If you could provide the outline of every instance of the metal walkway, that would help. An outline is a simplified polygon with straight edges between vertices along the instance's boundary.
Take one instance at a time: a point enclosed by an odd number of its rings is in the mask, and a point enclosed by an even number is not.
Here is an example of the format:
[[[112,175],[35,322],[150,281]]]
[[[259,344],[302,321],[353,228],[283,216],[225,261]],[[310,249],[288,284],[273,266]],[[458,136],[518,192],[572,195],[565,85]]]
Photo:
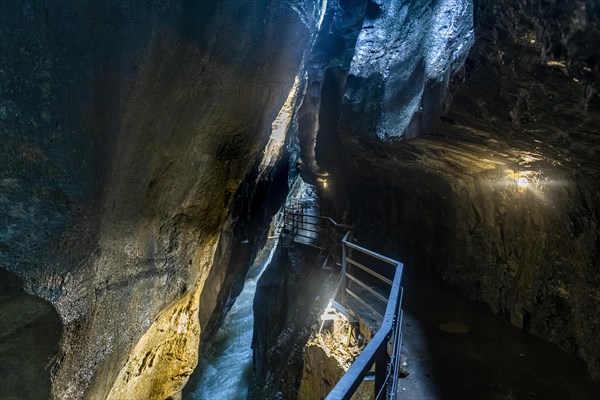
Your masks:
[[[326,254],[324,266],[328,261],[341,267],[340,278],[333,299],[354,312],[363,319],[374,321],[378,328],[373,337],[326,398],[327,400],[350,399],[375,366],[375,399],[395,399],[401,364],[402,335],[401,330],[403,313],[401,308],[403,289],[400,285],[403,271],[403,264],[353,243],[351,235],[351,227],[336,222],[331,218],[318,215],[318,210],[313,202],[299,202],[285,207],[281,234],[286,246],[305,245],[316,247]],[[341,258],[338,263],[340,252]]]

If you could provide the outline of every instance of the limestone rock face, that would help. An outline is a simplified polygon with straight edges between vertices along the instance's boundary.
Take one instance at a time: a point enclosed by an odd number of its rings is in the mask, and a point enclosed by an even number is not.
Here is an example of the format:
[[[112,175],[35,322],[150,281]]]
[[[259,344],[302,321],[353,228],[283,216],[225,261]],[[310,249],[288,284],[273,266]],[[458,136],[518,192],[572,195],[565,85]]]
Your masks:
[[[344,211],[353,224],[363,229],[356,234],[363,243],[388,251],[409,266],[431,268],[470,297],[484,302],[519,326],[541,336],[589,362],[591,375],[600,379],[599,330],[600,300],[600,242],[599,151],[600,145],[599,49],[597,40],[600,30],[598,4],[592,1],[475,1],[475,41],[462,69],[448,79],[443,116],[430,107],[427,115],[434,123],[424,130],[421,124],[407,136],[420,135],[412,140],[385,140],[367,125],[388,133],[385,118],[353,125],[361,109],[382,109],[370,94],[380,87],[372,80],[354,81],[349,77],[343,90],[345,104],[360,106],[342,108],[340,122],[334,131],[338,146],[324,165],[329,173],[327,189],[320,196],[331,203],[325,212],[342,216]],[[380,65],[366,53],[363,65]],[[416,102],[420,102],[418,90],[409,95]],[[452,46],[445,48],[450,59]]]
[[[330,293],[334,290],[336,279],[328,271],[321,269],[322,260],[318,261],[318,252],[313,249],[291,248],[284,247],[280,241],[271,262],[259,279],[253,306],[255,318],[252,343],[254,368],[249,399],[271,399],[281,397],[291,399],[300,398],[298,392],[306,359],[304,352],[304,347],[315,328],[313,324],[318,323],[318,315],[326,306]],[[339,375],[332,374],[332,379]],[[335,366],[330,367],[335,370]]]
[[[473,40],[473,6],[471,1],[459,0],[434,0],[421,2],[383,1],[369,1],[365,19],[356,44],[349,73],[344,90],[340,128],[345,133],[375,136],[381,139],[416,136],[441,112],[447,86],[451,75],[462,66]]]
[[[317,1],[203,2],[133,1],[52,2],[12,1],[0,3],[0,82],[0,134],[2,225],[0,229],[1,269],[17,274],[25,291],[50,302],[57,310],[63,325],[59,355],[52,365],[52,397],[61,399],[100,398],[166,398],[180,390],[196,362],[197,337],[218,303],[214,296],[201,296],[209,272],[222,267],[214,257],[216,247],[230,248],[219,235],[232,207],[246,193],[239,189],[267,141],[271,124],[292,86],[321,8]],[[217,275],[212,284],[220,286],[224,278]]]
[[[304,368],[302,372],[302,379],[298,390],[297,399],[322,399],[326,398],[330,391],[341,378],[347,370],[344,363],[330,353],[327,346],[316,343],[311,343],[306,346],[304,357]],[[363,381],[352,397],[358,400],[367,400],[373,398],[374,388],[374,381]]]
[[[471,1],[455,0],[435,0],[419,2],[355,0],[329,3],[324,15],[324,22],[312,48],[307,67],[308,85],[302,106],[298,112],[299,139],[305,176],[310,179],[335,167],[332,159],[340,150],[337,132],[360,137],[384,139],[415,136],[431,123],[441,111],[451,75],[462,66],[473,40],[473,7]]]
[[[335,384],[343,375],[345,371],[342,365],[332,356],[326,353],[324,349],[317,345],[312,344],[307,346],[305,353],[304,367],[302,381],[298,391],[298,398],[303,399],[324,399]]]
[[[25,293],[21,290],[22,282],[13,274],[0,270],[0,399],[11,399],[20,397],[31,399],[42,399],[50,397],[50,375],[47,370],[57,355],[61,329],[59,315],[50,303],[39,298]]]

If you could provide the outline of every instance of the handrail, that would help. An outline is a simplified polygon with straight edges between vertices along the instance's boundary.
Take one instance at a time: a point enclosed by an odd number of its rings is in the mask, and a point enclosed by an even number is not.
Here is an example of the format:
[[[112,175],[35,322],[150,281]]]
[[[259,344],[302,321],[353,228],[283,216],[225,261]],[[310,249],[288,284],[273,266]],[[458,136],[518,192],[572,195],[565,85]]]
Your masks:
[[[367,308],[376,315],[383,319],[385,317],[384,316],[380,314],[377,310],[362,299],[361,299],[359,295],[355,294],[353,291],[348,288],[345,288],[347,294],[348,294],[360,303]]]
[[[355,249],[373,257],[380,260],[395,266],[400,263],[392,259],[381,255],[365,248],[350,242],[348,240],[344,239],[343,238],[342,242],[349,247]]]
[[[324,247],[313,244],[304,243],[324,250],[328,250],[331,254],[334,248],[338,248],[341,244],[340,240],[343,230],[349,230],[353,228],[347,224],[339,223],[329,216],[316,215],[298,211],[297,210],[305,211],[310,208],[302,203],[298,205],[285,206],[283,216],[284,226],[289,226],[290,236],[292,242],[294,238],[299,237],[314,241],[320,239],[324,239],[329,242],[331,246],[327,245]],[[325,238],[321,237],[321,234],[325,234]]]
[[[403,290],[400,284],[403,272],[403,264],[397,261],[379,254],[355,244],[350,241],[350,232],[346,232],[342,240],[342,273],[341,282],[345,282],[346,278],[355,281],[354,277],[347,273],[348,264],[354,265],[377,277],[385,278],[367,267],[349,258],[348,250],[355,250],[374,258],[386,262],[394,267],[394,276],[392,281],[380,279],[384,282],[391,284],[390,290],[382,323],[374,336],[328,395],[325,400],[343,400],[351,398],[375,363],[375,400],[385,398],[384,394],[389,394],[389,399],[395,399],[400,361],[402,312],[400,308],[403,296]],[[345,299],[346,292],[376,314],[380,315],[377,311],[346,287],[341,298]],[[392,354],[388,360],[387,345],[392,337]],[[366,284],[358,284],[365,289]],[[373,294],[373,289],[367,291]],[[383,297],[378,295],[379,300]]]
[[[342,269],[338,283],[336,287],[334,297],[340,292],[340,302],[347,307],[346,298],[346,293],[371,310],[383,320],[381,325],[373,337],[327,396],[325,400],[343,400],[351,398],[375,363],[375,399],[383,399],[382,394],[389,394],[389,399],[395,399],[400,361],[400,355],[402,342],[401,333],[402,315],[401,307],[403,292],[401,281],[404,267],[402,263],[379,254],[356,244],[351,242],[351,226],[339,223],[327,216],[313,215],[293,210],[291,206],[284,214],[284,219],[289,216],[292,227],[292,235],[304,236],[299,231],[318,233],[318,231],[304,227],[301,225],[318,226],[328,229],[311,218],[328,222],[332,224],[329,228],[333,233],[340,234],[334,228],[348,229],[341,239],[342,249]],[[390,285],[390,291],[387,299],[364,283],[359,278],[346,273],[349,264],[354,266]],[[386,263],[393,267],[394,275],[392,281],[371,268],[349,257],[353,249],[368,256]],[[383,316],[369,304],[359,296],[346,287],[347,280],[353,281],[380,301],[387,303]],[[388,342],[392,339],[392,355],[388,356]],[[305,211],[305,206],[301,205],[295,208]]]
[[[325,399],[328,400],[341,400],[350,399],[375,362],[379,352],[385,352],[387,355],[387,344],[397,323],[396,316],[399,309],[401,298],[401,288],[400,284],[403,271],[403,264],[396,261],[396,270],[383,322],[381,326],[375,335],[352,364]],[[382,388],[378,388],[376,383],[376,396]],[[399,357],[396,353],[395,357]]]
[[[335,220],[330,217],[324,216],[307,214],[303,213],[295,212],[288,212],[289,215],[299,216],[303,216],[312,218],[323,219],[330,221],[335,227],[337,227],[345,229],[350,229],[354,228],[352,226],[336,222]],[[306,221],[302,222],[305,223],[314,224],[314,223]]]
[[[388,299],[383,296],[378,292],[367,285],[354,276],[347,272],[346,275],[348,278],[370,293],[382,302],[386,304],[388,303]]]
[[[392,285],[392,281],[378,273],[352,259],[348,257],[347,258],[347,262],[355,266],[368,273],[377,278],[383,282],[389,285]]]

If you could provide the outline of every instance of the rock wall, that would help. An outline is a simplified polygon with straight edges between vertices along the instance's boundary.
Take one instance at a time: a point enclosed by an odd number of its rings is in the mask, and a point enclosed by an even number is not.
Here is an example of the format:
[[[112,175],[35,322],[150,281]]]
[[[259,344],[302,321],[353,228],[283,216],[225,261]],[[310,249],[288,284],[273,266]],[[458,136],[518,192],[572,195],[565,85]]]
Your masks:
[[[253,306],[255,319],[252,344],[254,369],[249,394],[249,399],[299,398],[297,392],[301,383],[304,364],[304,349],[320,313],[327,306],[328,296],[334,289],[336,281],[329,272],[320,268],[322,260],[317,258],[319,250],[298,246],[287,248],[282,246],[283,239],[279,243],[272,261],[259,280]]]
[[[588,186],[566,167],[552,166],[553,160],[538,160],[525,167],[515,162],[520,152],[506,147],[477,146],[470,142],[424,137],[396,147],[397,153],[410,158],[405,161],[393,159],[373,167],[371,158],[357,161],[363,170],[377,171],[378,179],[370,179],[357,173],[349,179],[358,179],[338,190],[332,178],[328,187],[333,202],[339,200],[340,193],[351,193],[349,218],[362,224],[356,235],[361,242],[390,253],[411,268],[430,268],[471,298],[487,303],[493,311],[504,315],[516,325],[556,343],[562,348],[587,360],[593,373],[597,361],[598,297],[598,186]],[[542,175],[520,174],[527,171],[543,171]],[[527,184],[518,183],[526,175]]]
[[[343,108],[337,131],[338,149],[329,159],[327,186],[320,194],[327,204],[326,213],[345,215],[362,230],[356,233],[360,241],[398,257],[410,266],[431,268],[468,296],[484,302],[516,324],[587,360],[593,377],[600,378],[600,358],[598,338],[600,309],[599,250],[600,200],[598,196],[600,166],[597,155],[600,148],[600,115],[598,91],[599,58],[595,38],[600,32],[598,4],[592,1],[559,2],[475,1],[475,42],[463,68],[450,78],[441,117],[430,109],[431,127],[413,131],[422,135],[409,141],[383,141],[362,125],[343,124],[344,118],[353,121],[352,109]],[[378,86],[367,81],[353,89],[348,78],[344,100],[356,98],[355,104],[374,104],[367,95]],[[373,126],[384,127],[386,122],[372,121]],[[414,98],[409,86],[402,94]],[[366,65],[376,62],[367,57]]]
[[[328,4],[321,29],[312,47],[307,66],[308,89],[298,113],[299,139],[305,177],[310,180],[327,174],[337,167],[335,160],[342,152],[337,132],[341,131],[348,135],[384,139],[416,136],[433,121],[442,110],[450,78],[462,65],[473,40],[473,9],[471,1],[453,0],[434,0],[416,3],[395,1],[347,0]]]
[[[349,325],[348,321],[339,314],[337,320],[322,321],[316,320],[318,324],[314,324],[310,342],[305,346],[302,376],[297,395],[297,399],[325,399],[330,392],[346,372],[371,339],[373,331],[365,325],[363,321]],[[374,398],[375,380],[365,379],[357,388],[352,398],[358,400],[368,400]],[[326,297],[326,291],[322,292]]]
[[[595,43],[600,31],[598,2],[587,0],[565,2],[533,0],[474,1],[475,41],[468,59],[464,57],[472,42],[471,4],[465,1],[435,0],[407,4],[398,1],[348,0],[323,4],[312,1],[220,2],[112,1],[84,2],[5,1],[0,4],[0,156],[1,248],[0,273],[13,275],[53,324],[51,348],[61,336],[56,360],[49,351],[45,390],[55,398],[163,398],[179,392],[195,364],[199,331],[216,326],[235,289],[254,250],[240,250],[239,235],[261,235],[258,221],[239,225],[238,219],[256,214],[252,204],[271,189],[255,191],[259,154],[299,70],[308,72],[296,121],[305,177],[327,177],[328,187],[320,197],[331,200],[331,213],[347,214],[365,229],[362,234],[415,265],[433,268],[464,292],[487,303],[519,325],[588,360],[593,374],[600,377],[599,331],[600,287],[598,164],[600,120],[600,54]],[[429,135],[402,143],[388,139],[416,137],[426,131]],[[322,26],[313,43],[311,35]],[[305,59],[303,49],[313,46]],[[377,240],[376,232],[390,240]]]
[[[472,39],[472,10],[469,2],[443,1],[430,1],[417,4],[389,1],[345,0],[327,3],[321,24],[306,60],[306,89],[295,115],[297,134],[293,139],[301,156],[299,166],[304,178],[314,183],[336,170],[344,158],[343,142],[337,135],[339,127],[346,127],[374,139],[410,135],[432,122],[422,108],[439,112],[451,72],[461,66]],[[308,338],[307,333],[316,318],[310,319],[308,311],[299,312],[296,304],[311,299],[304,275],[297,272],[298,260],[289,264],[280,255],[259,281],[255,303],[255,325],[253,343],[255,369],[250,398],[273,398],[279,392],[287,398],[295,398],[300,384],[302,366],[300,350]],[[415,101],[409,96],[416,91],[419,97]],[[398,122],[398,113],[402,114],[403,126]],[[342,205],[346,200],[337,198]],[[411,88],[407,95],[406,86]]]
[[[237,190],[255,163],[260,149],[266,144],[271,124],[291,88],[321,8],[316,2],[175,2],[174,1],[4,2],[0,5],[1,82],[0,133],[2,219],[0,268],[18,275],[25,291],[50,302],[56,308],[63,326],[59,355],[52,367],[52,397],[63,399],[88,398],[166,398],[180,390],[195,365],[199,334],[219,301],[201,297],[209,271],[224,267],[213,260],[220,233],[234,202],[246,194]]]
[[[343,94],[339,129],[345,133],[384,139],[418,136],[441,111],[446,92],[451,75],[462,66],[473,40],[473,6],[471,1],[455,0],[429,0],[420,2],[382,1],[370,1],[362,28],[359,34]]]
[[[335,384],[341,377],[344,374],[345,370],[333,356],[327,354],[324,349],[316,345],[308,345],[305,351],[303,378],[298,393],[298,398],[313,399],[324,399]]]
[[[249,267],[253,264],[259,251],[263,251],[271,227],[269,223],[285,201],[288,190],[288,172],[290,155],[285,145],[291,119],[291,110],[298,98],[297,88],[289,93],[289,96],[272,125],[271,135],[266,146],[251,172],[241,184],[234,198],[234,203],[222,230],[213,263],[215,267],[210,270],[199,302],[205,305],[200,311],[200,321],[203,321],[203,330],[200,338],[199,363],[184,390],[184,398],[195,397],[194,390],[197,381],[204,372],[207,350],[204,345],[217,331],[229,310],[244,286]]]
[[[50,398],[50,373],[49,368],[57,355],[61,329],[60,317],[51,304],[37,297],[24,293],[22,289],[22,282],[13,274],[0,270],[0,399],[14,399],[18,398],[39,399]]]

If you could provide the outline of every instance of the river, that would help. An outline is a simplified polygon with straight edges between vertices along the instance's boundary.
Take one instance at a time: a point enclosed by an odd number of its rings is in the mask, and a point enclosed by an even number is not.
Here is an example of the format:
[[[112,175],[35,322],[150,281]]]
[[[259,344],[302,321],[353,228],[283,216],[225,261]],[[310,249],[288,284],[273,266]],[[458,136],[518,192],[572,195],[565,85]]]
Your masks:
[[[205,359],[199,361],[205,366],[203,372],[193,392],[191,399],[196,400],[241,400],[247,398],[252,369],[252,351],[251,346],[253,331],[253,302],[258,280],[271,261],[276,247],[278,239],[269,239],[257,257],[257,262],[249,270],[243,289],[225,318],[221,327],[206,345]]]

